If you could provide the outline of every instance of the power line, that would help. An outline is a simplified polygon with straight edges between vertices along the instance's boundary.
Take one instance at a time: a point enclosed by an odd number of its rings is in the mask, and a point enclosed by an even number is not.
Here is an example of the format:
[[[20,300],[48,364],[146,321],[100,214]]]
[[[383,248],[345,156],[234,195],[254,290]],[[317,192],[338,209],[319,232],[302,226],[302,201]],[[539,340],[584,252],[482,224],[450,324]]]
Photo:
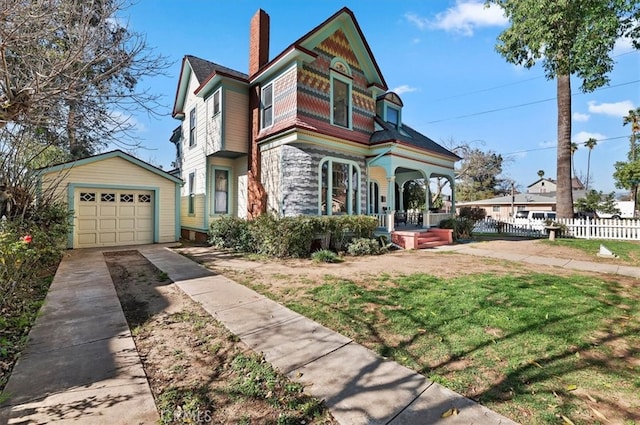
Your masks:
[[[536,148],[524,150],[521,150],[508,153],[504,153],[501,155],[514,155],[522,153],[526,153],[531,152],[552,149],[556,149],[557,147],[557,143],[556,141],[556,145],[545,147]],[[598,142],[601,142],[620,139],[626,138],[630,137],[627,135],[625,136],[619,136],[607,138],[599,139],[595,140]]]
[[[520,104],[497,108],[469,114],[461,115],[453,117],[436,120],[427,122],[427,124],[432,124],[455,120],[459,119],[472,117],[507,110],[514,109],[541,103],[552,101],[557,99],[557,97],[553,97],[551,98],[543,99]],[[604,90],[627,85],[634,84],[640,82],[640,80],[635,80],[633,81],[627,82],[609,86],[603,87],[593,91],[597,91]],[[576,92],[571,94],[572,97],[578,95],[587,93]]]
[[[538,75],[540,76],[533,77],[515,82],[491,87],[483,89],[479,89],[474,91],[463,93],[456,95],[434,99],[433,98],[432,102],[436,102],[469,96],[475,94],[491,91],[520,84],[545,77],[544,75]]]
[[[431,102],[437,102],[463,97],[469,96],[475,94],[491,91],[503,88],[521,84],[534,80],[547,77],[544,75],[539,75],[515,82],[500,85],[482,89],[462,93],[455,95],[440,98],[432,99]],[[611,56],[612,59],[630,54],[637,53],[635,50],[630,50],[630,51]]]

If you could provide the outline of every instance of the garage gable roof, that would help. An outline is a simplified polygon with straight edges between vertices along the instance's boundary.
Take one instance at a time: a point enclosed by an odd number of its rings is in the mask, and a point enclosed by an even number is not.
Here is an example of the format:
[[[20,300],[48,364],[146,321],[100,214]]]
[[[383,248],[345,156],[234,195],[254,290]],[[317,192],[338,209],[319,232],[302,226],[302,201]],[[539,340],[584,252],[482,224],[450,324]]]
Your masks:
[[[89,164],[116,157],[123,159],[129,162],[157,175],[179,184],[184,183],[181,179],[174,176],[165,171],[120,150],[116,150],[99,154],[84,158],[66,162],[43,168],[36,170],[39,175],[66,170],[75,167]]]

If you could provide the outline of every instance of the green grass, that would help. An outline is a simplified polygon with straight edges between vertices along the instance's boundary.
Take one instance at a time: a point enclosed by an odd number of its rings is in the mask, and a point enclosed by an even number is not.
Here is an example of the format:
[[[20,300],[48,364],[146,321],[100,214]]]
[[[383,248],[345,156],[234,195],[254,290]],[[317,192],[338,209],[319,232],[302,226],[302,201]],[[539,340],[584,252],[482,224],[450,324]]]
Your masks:
[[[383,356],[391,358],[522,423],[533,424],[559,424],[559,415],[564,415],[577,423],[593,423],[591,406],[599,409],[612,404],[619,420],[633,424],[640,406],[640,289],[623,285],[608,276],[607,280],[577,275],[568,277],[543,274],[512,276],[486,274],[443,279],[421,273],[397,278],[384,275],[359,282],[330,277],[321,285],[298,294],[296,301],[288,304],[291,308],[370,347]],[[603,402],[592,406],[589,397]],[[566,390],[577,385],[578,392]]]
[[[542,240],[544,244],[564,246],[580,250],[596,258],[601,244],[620,257],[620,259],[632,265],[640,266],[640,243],[633,241],[606,240],[592,239],[579,239],[561,238],[554,241]]]

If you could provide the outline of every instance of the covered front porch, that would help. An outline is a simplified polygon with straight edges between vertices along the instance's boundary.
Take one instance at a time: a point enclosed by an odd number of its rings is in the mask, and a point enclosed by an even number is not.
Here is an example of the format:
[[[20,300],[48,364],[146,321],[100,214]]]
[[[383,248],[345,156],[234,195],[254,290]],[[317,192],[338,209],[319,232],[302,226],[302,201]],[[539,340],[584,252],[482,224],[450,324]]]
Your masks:
[[[368,192],[367,214],[377,218],[379,229],[390,234],[397,230],[406,231],[438,227],[441,221],[451,218],[455,215],[455,185],[454,162],[448,158],[428,156],[423,152],[401,152],[400,150],[410,151],[410,148],[394,146],[367,160]],[[439,205],[435,205],[430,186],[431,179],[445,179],[451,190],[450,196],[446,201],[440,200]],[[405,187],[410,186],[411,192],[405,191]]]

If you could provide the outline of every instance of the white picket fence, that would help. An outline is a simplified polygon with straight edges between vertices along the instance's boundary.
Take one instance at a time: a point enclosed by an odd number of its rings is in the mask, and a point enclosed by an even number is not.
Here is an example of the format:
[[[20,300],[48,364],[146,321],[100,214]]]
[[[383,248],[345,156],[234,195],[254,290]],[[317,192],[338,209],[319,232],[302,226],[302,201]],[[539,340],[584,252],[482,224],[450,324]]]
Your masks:
[[[566,232],[562,232],[561,237],[570,237],[586,239],[640,240],[640,219],[626,219],[622,220],[606,219],[588,219],[555,219],[556,222],[566,226]],[[547,237],[548,235],[542,220],[535,220],[527,224],[516,224],[511,220],[499,221],[492,219],[485,219],[476,223],[474,230],[475,233],[489,233],[502,234],[506,236],[539,237]]]

